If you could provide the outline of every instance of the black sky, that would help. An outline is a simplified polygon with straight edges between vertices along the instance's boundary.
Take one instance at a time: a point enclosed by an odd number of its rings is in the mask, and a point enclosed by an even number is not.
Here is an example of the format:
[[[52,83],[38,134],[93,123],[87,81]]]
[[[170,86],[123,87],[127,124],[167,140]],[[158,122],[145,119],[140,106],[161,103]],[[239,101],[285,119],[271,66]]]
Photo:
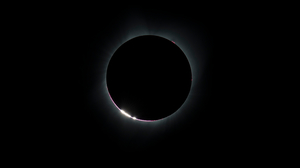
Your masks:
[[[255,145],[251,129],[257,126],[250,121],[258,114],[252,111],[255,103],[250,94],[253,90],[253,82],[250,78],[249,62],[255,58],[249,46],[253,46],[253,31],[254,23],[250,22],[248,13],[240,9],[236,9],[230,6],[218,7],[214,5],[179,5],[173,6],[158,6],[124,5],[106,10],[110,7],[103,6],[97,8],[80,8],[67,10],[49,18],[54,18],[50,23],[49,42],[49,64],[53,65],[49,71],[49,80],[52,84],[48,91],[49,93],[41,110],[43,118],[41,122],[48,126],[42,132],[46,135],[45,141],[51,141],[52,146],[68,151],[102,152],[115,151],[169,151],[192,150],[212,152],[216,151],[243,150]],[[108,96],[101,89],[97,89],[97,85],[101,84],[101,76],[106,74],[98,67],[105,64],[108,60],[100,55],[116,47],[110,45],[119,40],[117,36],[122,36],[122,27],[117,26],[121,24],[127,24],[129,16],[141,15],[150,30],[158,29],[166,22],[181,24],[186,24],[190,34],[195,34],[194,38],[188,37],[194,43],[189,45],[193,48],[199,48],[204,55],[198,58],[194,56],[195,61],[203,68],[201,74],[194,73],[192,78],[198,78],[195,88],[194,97],[190,101],[191,106],[187,107],[183,114],[177,115],[174,119],[159,123],[153,123],[141,124],[114,112],[110,105],[102,104]],[[169,27],[172,33],[172,23]],[[175,37],[180,34],[174,34]]]

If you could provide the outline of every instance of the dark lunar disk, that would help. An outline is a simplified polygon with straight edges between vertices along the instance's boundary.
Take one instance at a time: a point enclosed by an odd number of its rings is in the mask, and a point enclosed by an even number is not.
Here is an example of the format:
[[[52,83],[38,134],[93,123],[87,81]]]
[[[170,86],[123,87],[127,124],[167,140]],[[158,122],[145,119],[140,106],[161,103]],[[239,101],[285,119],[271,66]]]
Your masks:
[[[179,47],[170,40],[158,36],[146,35],[134,38],[126,42],[117,49],[110,60],[107,70],[106,79],[108,91],[115,104],[131,116],[143,120],[158,120],[166,117],[177,111],[185,101],[188,96],[191,86],[192,79],[191,70],[187,57]]]

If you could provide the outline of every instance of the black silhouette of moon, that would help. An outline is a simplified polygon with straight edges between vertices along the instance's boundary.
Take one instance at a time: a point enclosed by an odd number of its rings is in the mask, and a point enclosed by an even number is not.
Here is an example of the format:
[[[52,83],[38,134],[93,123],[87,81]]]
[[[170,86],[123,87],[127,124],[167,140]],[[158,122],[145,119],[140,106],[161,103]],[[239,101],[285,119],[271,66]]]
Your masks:
[[[162,37],[151,35],[145,35],[133,38],[121,45],[115,52],[111,58],[108,65],[106,77],[106,83],[110,98],[122,114],[133,119],[144,121],[153,121],[165,118],[176,112],[181,106],[182,106],[189,94],[192,82],[192,77],[191,68],[187,58],[181,49],[173,42]]]

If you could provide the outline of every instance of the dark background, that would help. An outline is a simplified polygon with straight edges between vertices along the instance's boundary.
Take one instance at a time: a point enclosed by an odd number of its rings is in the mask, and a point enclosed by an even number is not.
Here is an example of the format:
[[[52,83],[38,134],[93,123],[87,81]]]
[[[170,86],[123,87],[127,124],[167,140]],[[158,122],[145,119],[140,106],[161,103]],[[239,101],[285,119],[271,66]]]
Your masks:
[[[188,5],[176,4],[163,6],[159,5],[121,5],[117,7],[110,5],[100,5],[96,7],[65,7],[50,12],[45,16],[40,16],[41,24],[40,33],[42,41],[42,61],[38,64],[47,71],[39,72],[40,82],[39,87],[41,91],[38,97],[38,124],[33,126],[37,131],[36,135],[40,139],[35,142],[41,144],[41,148],[53,149],[70,153],[92,152],[101,153],[113,151],[169,151],[194,150],[206,153],[212,153],[216,152],[227,153],[253,152],[262,143],[261,136],[265,133],[260,128],[263,116],[258,107],[261,102],[256,93],[260,84],[254,73],[259,65],[252,63],[260,61],[258,37],[260,20],[248,5],[242,5],[236,8],[229,4],[217,5],[201,4]],[[170,123],[158,124],[154,126],[132,124],[133,120],[116,118],[116,120],[108,120],[104,113],[97,115],[98,111],[110,111],[105,105],[101,106],[101,100],[90,93],[99,79],[94,78],[99,72],[94,72],[95,61],[102,58],[96,58],[93,45],[106,46],[106,41],[112,40],[109,35],[121,27],[116,27],[116,23],[121,20],[123,15],[135,9],[152,21],[168,18],[172,20],[185,20],[194,25],[194,32],[199,26],[199,31],[205,29],[206,66],[202,77],[201,96],[193,101],[197,102],[182,120],[178,118]],[[90,99],[100,102],[99,106],[91,105]]]

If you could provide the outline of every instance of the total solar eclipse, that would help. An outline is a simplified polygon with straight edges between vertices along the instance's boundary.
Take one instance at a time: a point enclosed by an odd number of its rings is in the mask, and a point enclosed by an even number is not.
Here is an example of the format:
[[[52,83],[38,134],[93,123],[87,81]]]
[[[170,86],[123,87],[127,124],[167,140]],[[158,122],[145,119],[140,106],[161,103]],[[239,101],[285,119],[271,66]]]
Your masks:
[[[112,101],[122,114],[133,119],[143,121],[153,121],[165,118],[176,112],[181,106],[182,106],[189,94],[192,82],[192,77],[191,68],[187,58],[181,49],[173,42],[163,37],[151,35],[145,35],[130,39],[119,47],[112,56],[107,67],[106,82],[109,95]]]

